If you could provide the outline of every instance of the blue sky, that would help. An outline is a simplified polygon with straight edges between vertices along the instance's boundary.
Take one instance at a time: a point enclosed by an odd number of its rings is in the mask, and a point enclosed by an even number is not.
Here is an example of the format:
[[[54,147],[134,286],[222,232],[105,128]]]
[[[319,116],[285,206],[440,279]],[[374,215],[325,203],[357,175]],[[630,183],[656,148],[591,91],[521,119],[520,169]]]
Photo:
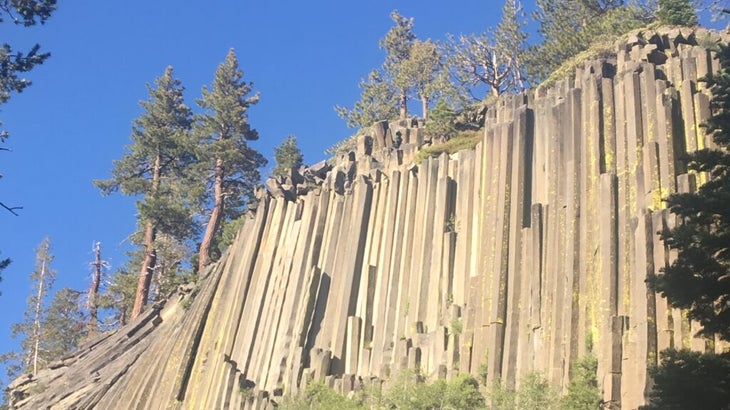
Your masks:
[[[127,238],[136,228],[134,200],[120,195],[102,197],[91,180],[108,177],[113,161],[121,157],[129,140],[132,120],[141,114],[138,102],[148,97],[146,86],[171,65],[186,88],[186,99],[193,108],[202,86],[211,82],[215,69],[231,47],[235,48],[244,76],[262,96],[259,104],[250,109],[250,123],[260,132],[260,140],[252,144],[268,158],[273,158],[273,148],[291,134],[296,136],[308,164],[325,158],[324,149],[353,133],[333,111],[334,104],[350,106],[359,98],[358,81],[384,60],[378,42],[392,24],[388,14],[394,9],[415,18],[415,32],[419,38],[443,39],[445,34],[477,33],[498,22],[502,1],[461,1],[448,6],[444,1],[368,1],[218,0],[202,2],[164,0],[115,2],[92,0],[64,1],[46,25],[23,29],[0,23],[4,39],[20,51],[38,43],[53,56],[27,76],[34,84],[0,108],[0,118],[13,137],[4,145],[13,152],[0,152],[0,200],[11,206],[23,206],[18,217],[0,211],[0,256],[14,259],[0,283],[0,353],[13,349],[17,343],[10,338],[10,324],[21,320],[30,286],[28,276],[33,269],[35,249],[45,235],[50,235],[58,274],[55,290],[67,285],[78,289],[88,288],[93,242],[102,241],[103,255],[113,270],[124,264]],[[525,1],[526,8],[531,11],[532,1]]]

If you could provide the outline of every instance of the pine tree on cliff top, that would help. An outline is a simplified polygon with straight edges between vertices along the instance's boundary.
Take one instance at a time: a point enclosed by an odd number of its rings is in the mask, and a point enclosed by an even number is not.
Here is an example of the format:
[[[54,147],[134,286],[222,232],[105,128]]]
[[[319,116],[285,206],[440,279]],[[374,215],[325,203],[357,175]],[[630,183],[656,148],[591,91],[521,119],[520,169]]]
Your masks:
[[[253,194],[256,185],[260,180],[259,168],[266,165],[267,160],[247,143],[258,139],[258,132],[249,125],[248,109],[259,101],[259,94],[249,95],[253,89],[253,84],[245,82],[234,51],[230,49],[224,62],[218,66],[211,89],[204,87],[198,104],[205,112],[196,119],[195,132],[199,146],[198,153],[201,161],[200,178],[205,184],[204,202],[211,205],[206,229],[199,248],[199,272],[215,259],[216,242],[225,224],[241,215],[245,205],[254,199]]]
[[[413,31],[413,18],[407,18],[402,16],[396,9],[389,15],[395,24],[387,33],[385,37],[380,41],[380,47],[385,50],[386,56],[384,67],[386,72],[392,81],[402,76],[401,71],[403,71],[405,62],[409,59],[412,47],[416,37]],[[404,120],[407,116],[407,105],[410,86],[407,82],[392,82],[399,89],[399,104],[400,118]]]
[[[694,8],[690,1],[686,0],[659,0],[658,3],[657,17],[662,24],[685,26],[696,26],[698,23],[698,18]]]
[[[275,148],[274,156],[275,158],[275,166],[271,174],[276,177],[285,177],[290,169],[298,169],[303,163],[303,155],[300,148],[298,147],[296,137],[290,134],[281,145]]]
[[[138,242],[144,250],[131,318],[138,316],[148,301],[151,283],[157,264],[158,255],[155,243],[158,235],[165,234],[181,239],[192,237],[195,230],[192,218],[192,209],[187,198],[189,192],[186,174],[195,160],[190,135],[192,116],[190,108],[185,105],[182,85],[173,75],[173,69],[169,66],[163,75],[155,80],[155,87],[148,86],[150,99],[140,103],[145,112],[135,120],[131,136],[132,142],[127,148],[127,152],[120,160],[115,161],[111,179],[93,181],[105,195],[120,190],[123,194],[141,197],[137,205],[142,235]]]

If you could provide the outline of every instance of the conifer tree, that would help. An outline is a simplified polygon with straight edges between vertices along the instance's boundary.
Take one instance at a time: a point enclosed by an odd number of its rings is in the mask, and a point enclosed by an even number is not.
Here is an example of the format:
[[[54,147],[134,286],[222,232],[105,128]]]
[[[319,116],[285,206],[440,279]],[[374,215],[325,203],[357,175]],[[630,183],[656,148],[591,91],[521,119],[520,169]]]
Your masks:
[[[662,232],[662,237],[670,248],[678,250],[677,259],[652,281],[655,289],[665,296],[672,307],[687,309],[691,319],[699,322],[703,327],[702,333],[708,336],[717,335],[726,340],[730,340],[730,209],[727,205],[730,200],[730,129],[730,45],[721,45],[717,55],[721,68],[719,72],[706,78],[707,85],[711,88],[713,96],[711,103],[712,115],[705,124],[707,132],[711,133],[719,149],[706,149],[688,154],[688,169],[692,172],[707,172],[710,179],[693,193],[677,193],[667,197],[667,204],[671,212],[677,216],[681,222],[675,228]]]
[[[98,313],[99,309],[99,300],[100,292],[102,289],[102,282],[104,278],[104,270],[108,267],[108,263],[101,258],[101,243],[97,241],[94,245],[94,260],[91,264],[92,270],[92,280],[87,294],[86,305],[89,312],[89,316],[87,330],[89,337],[92,337],[98,333],[100,329],[99,322],[99,317]]]
[[[433,110],[430,118],[425,126],[425,134],[440,141],[447,141],[457,133],[455,123],[456,113],[448,105],[445,100],[440,100]]]
[[[138,316],[148,301],[150,286],[155,270],[158,256],[155,241],[158,235],[162,233],[181,239],[191,237],[195,230],[192,219],[193,212],[188,196],[187,172],[195,161],[190,132],[192,112],[184,102],[182,85],[173,75],[173,67],[168,67],[163,75],[155,81],[155,87],[147,85],[151,99],[139,103],[145,111],[134,123],[131,138],[133,143],[127,147],[127,153],[119,160],[114,162],[113,177],[107,180],[98,180],[94,183],[106,194],[120,190],[125,195],[141,196],[137,206],[143,233],[140,243],[144,250],[134,304],[131,313],[131,318]]]
[[[395,24],[387,33],[385,37],[380,41],[380,47],[385,50],[386,56],[384,67],[385,71],[393,83],[397,87],[399,94],[399,112],[401,120],[407,118],[407,106],[410,84],[406,81],[401,82],[392,80],[403,76],[399,73],[404,69],[403,65],[410,58],[412,46],[417,37],[413,32],[413,18],[407,18],[402,16],[396,9],[389,15]]]
[[[424,119],[427,119],[429,103],[431,97],[438,92],[436,80],[442,67],[441,55],[435,43],[428,40],[425,41],[415,40],[412,45],[409,53],[409,57],[403,62],[393,81],[397,88],[402,89],[412,88],[422,103],[422,111]]]
[[[274,157],[275,155],[275,166],[272,172],[273,176],[282,178],[286,176],[289,170],[294,169],[298,169],[303,163],[303,155],[299,147],[298,148],[296,137],[290,134],[281,145],[275,148]]]
[[[259,94],[249,95],[253,89],[253,84],[244,81],[234,50],[232,48],[216,71],[211,89],[204,87],[198,104],[205,112],[197,117],[195,134],[199,145],[198,151],[201,162],[200,180],[205,184],[204,202],[211,205],[206,228],[199,249],[199,260],[198,271],[202,272],[203,268],[213,261],[216,242],[224,225],[241,215],[245,205],[253,200],[253,190],[260,179],[259,168],[266,165],[267,160],[247,143],[258,139],[258,132],[249,125],[248,109],[259,101]]]
[[[54,257],[50,251],[50,238],[45,237],[36,250],[35,268],[30,276],[32,287],[28,299],[23,321],[11,325],[11,336],[20,340],[20,351],[14,352],[7,352],[0,356],[0,362],[6,363],[6,370],[11,378],[18,376],[22,372],[37,374],[38,369],[44,367],[47,363],[47,358],[41,351],[44,334],[44,320],[43,316],[46,300],[55,279],[56,271],[51,267]]]
[[[384,75],[381,70],[375,69],[369,74],[367,79],[363,79],[358,86],[362,89],[360,100],[356,102],[352,109],[340,106],[335,106],[335,110],[340,117],[346,120],[348,128],[362,128],[370,126],[377,121],[390,120],[398,117],[399,113],[398,106],[398,93],[393,87],[391,83],[386,80]]]
[[[662,24],[684,26],[696,26],[698,23],[698,18],[692,3],[688,0],[658,0],[658,6],[657,17]]]
[[[48,363],[58,360],[67,354],[75,350],[86,337],[88,333],[86,317],[80,308],[81,304],[82,292],[65,287],[56,292],[43,315],[42,326],[43,331],[40,346],[40,350],[44,359]]]
[[[627,2],[623,0],[536,0],[536,8],[533,18],[540,23],[538,31],[544,40],[526,53],[525,67],[528,71],[528,76],[534,84],[543,80],[566,60],[589,48],[596,39],[620,35],[643,26],[652,19],[645,7],[640,7],[637,2]]]
[[[712,114],[704,126],[717,145],[718,149],[705,149],[688,154],[688,170],[694,173],[707,173],[708,180],[694,192],[672,194],[667,199],[668,209],[679,219],[675,227],[662,231],[661,237],[669,248],[677,251],[677,258],[659,275],[649,278],[651,286],[665,297],[671,307],[686,310],[690,319],[703,325],[700,334],[711,340],[717,338],[730,342],[730,209],[728,205],[730,201],[730,45],[721,44],[716,54],[720,64],[720,71],[706,77],[705,81],[712,92],[713,97],[710,103]],[[730,355],[721,354],[668,350],[662,353],[662,364],[651,371],[654,382],[647,409],[681,408],[725,408],[730,398]]]

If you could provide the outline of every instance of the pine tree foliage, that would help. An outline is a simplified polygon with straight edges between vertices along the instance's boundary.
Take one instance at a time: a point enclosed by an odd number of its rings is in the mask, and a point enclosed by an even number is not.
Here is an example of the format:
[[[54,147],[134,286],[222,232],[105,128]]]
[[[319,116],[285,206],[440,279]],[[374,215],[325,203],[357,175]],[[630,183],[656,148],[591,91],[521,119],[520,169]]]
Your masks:
[[[445,46],[450,68],[455,79],[461,84],[473,87],[485,84],[493,95],[499,95],[506,92],[515,93],[523,91],[525,86],[523,76],[522,57],[525,47],[527,35],[523,30],[523,23],[520,18],[523,14],[521,4],[516,0],[507,0],[504,5],[502,19],[498,26],[478,35],[463,35],[457,38],[450,35]]]
[[[198,141],[198,155],[202,164],[198,174],[204,185],[203,202],[210,206],[207,225],[199,250],[199,272],[215,259],[214,251],[224,226],[241,215],[247,204],[254,200],[254,189],[260,181],[259,168],[265,166],[267,161],[261,154],[249,145],[249,141],[258,140],[258,132],[249,125],[248,110],[259,101],[259,94],[249,95],[253,90],[253,84],[244,81],[235,53],[232,48],[216,71],[212,88],[203,87],[202,98],[197,101],[204,113],[198,116],[195,125],[195,134]]]
[[[340,106],[335,106],[335,110],[339,116],[347,122],[347,126],[351,128],[362,128],[371,126],[375,122],[383,120],[391,120],[397,118],[399,114],[398,107],[398,94],[392,85],[385,78],[381,70],[375,69],[369,74],[367,79],[362,79],[358,87],[362,90],[360,100],[355,103],[352,109]]]
[[[399,105],[399,114],[401,119],[406,119],[408,110],[407,107],[408,98],[411,84],[403,79],[405,76],[401,73],[404,69],[404,65],[410,57],[413,44],[416,40],[416,36],[413,32],[414,19],[402,16],[396,9],[389,15],[395,24],[387,33],[385,37],[380,41],[380,46],[386,53],[384,68],[386,75],[390,78],[392,83],[398,91]]]
[[[677,226],[661,233],[667,246],[678,251],[676,260],[652,281],[656,290],[666,297],[671,306],[688,310],[690,318],[699,322],[703,327],[702,333],[708,336],[717,335],[726,340],[730,340],[730,206],[730,137],[730,46],[721,44],[717,54],[721,70],[705,79],[713,94],[711,102],[712,115],[705,124],[707,132],[712,135],[719,149],[705,149],[689,154],[688,169],[692,172],[706,172],[710,179],[693,193],[679,193],[668,196],[667,203],[669,210],[679,218]]]
[[[291,135],[285,139],[283,143],[274,149],[275,165],[272,171],[272,176],[283,178],[288,174],[289,170],[295,169],[296,171],[303,163],[303,155],[301,149],[298,147],[296,137]]]
[[[154,87],[148,85],[150,99],[139,103],[145,112],[133,122],[132,141],[122,159],[115,161],[111,179],[94,181],[104,194],[120,191],[126,195],[140,196],[137,205],[140,224],[144,233],[138,243],[144,248],[145,255],[140,266],[139,282],[131,317],[136,317],[147,303],[152,278],[157,260],[155,241],[158,235],[163,234],[182,240],[192,237],[197,232],[193,220],[195,199],[192,195],[189,172],[196,160],[190,132],[192,120],[192,112],[184,102],[183,88],[179,80],[174,77],[172,67],[167,67],[164,74],[156,80]]]
[[[570,381],[568,387],[568,393],[561,400],[561,410],[567,410],[598,409],[602,398],[599,390],[597,376],[597,369],[598,361],[594,355],[589,354],[578,361],[571,366]]]
[[[427,118],[430,99],[439,92],[437,79],[439,72],[442,68],[442,57],[437,45],[429,40],[421,41],[416,39],[411,46],[408,58],[401,63],[400,69],[396,71],[396,76],[393,81],[394,85],[399,89],[412,89],[416,95],[422,102],[422,109],[423,117]]]
[[[9,99],[12,92],[22,92],[27,86],[32,85],[30,81],[22,77],[22,73],[26,73],[42,63],[49,57],[50,53],[40,53],[40,45],[36,44],[27,52],[15,52],[9,44],[3,43],[0,47],[0,104],[4,103]],[[14,24],[27,27],[39,24],[44,24],[56,9],[56,0],[1,0],[0,5],[0,23],[9,18]],[[4,133],[0,138],[5,138]]]
[[[45,362],[49,363],[60,359],[65,355],[75,350],[86,337],[88,332],[87,323],[87,318],[81,308],[82,304],[82,293],[67,286],[55,292],[55,293],[43,316],[42,326],[43,332],[40,347]]]
[[[56,271],[51,267],[54,257],[51,253],[50,237],[45,237],[36,250],[36,256],[35,267],[30,276],[31,284],[31,291],[27,299],[27,304],[22,321],[11,325],[11,336],[20,341],[20,350],[15,352],[7,352],[0,356],[0,362],[5,362],[8,375],[12,378],[23,372],[35,374],[48,363],[48,358],[42,350],[44,339],[44,311],[46,302],[55,279]]]
[[[730,354],[701,353],[688,350],[678,350],[671,349],[661,352],[661,366],[649,369],[654,382],[648,397],[648,404],[641,410],[672,410],[695,409],[727,409],[730,402]]]
[[[688,0],[658,0],[658,4],[657,17],[662,24],[684,26],[696,26],[698,23],[698,17],[692,3]]]
[[[566,60],[589,48],[596,41],[603,38],[618,36],[645,25],[652,19],[647,7],[635,2],[619,0],[537,0],[534,19],[540,23],[538,31],[543,39],[542,43],[532,47],[525,55],[525,67],[531,83],[536,84],[543,80]]]
[[[433,109],[425,126],[425,134],[433,139],[443,141],[447,141],[457,134],[457,130],[455,124],[456,115],[453,109],[451,109],[444,99],[439,101],[435,108]]]

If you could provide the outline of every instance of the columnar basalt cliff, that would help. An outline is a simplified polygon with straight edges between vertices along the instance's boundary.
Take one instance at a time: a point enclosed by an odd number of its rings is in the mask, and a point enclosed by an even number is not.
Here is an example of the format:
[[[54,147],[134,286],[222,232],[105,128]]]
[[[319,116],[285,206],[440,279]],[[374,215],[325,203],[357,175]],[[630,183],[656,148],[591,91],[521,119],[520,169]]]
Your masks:
[[[377,123],[369,136],[359,138],[357,150],[334,161],[331,169],[318,167],[312,183],[269,184],[271,194],[265,193],[226,255],[203,275],[195,288],[152,307],[133,323],[94,341],[37,375],[24,376],[11,384],[13,408],[213,409],[218,408],[267,408],[283,394],[295,394],[308,382],[318,379],[346,393],[373,379],[382,380],[404,368],[418,368],[431,378],[451,378],[459,372],[486,373],[489,381],[499,378],[510,387],[517,387],[522,376],[538,370],[557,386],[567,388],[570,364],[591,351],[598,357],[598,377],[605,401],[615,408],[633,409],[642,404],[650,383],[647,371],[664,348],[722,349],[720,343],[695,337],[697,326],[646,287],[646,276],[666,266],[674,256],[660,240],[656,232],[676,222],[661,201],[668,194],[693,190],[703,176],[687,174],[682,153],[714,145],[699,125],[709,114],[709,93],[698,79],[717,68],[708,50],[697,43],[709,40],[707,31],[664,29],[634,35],[617,45],[617,57],[586,63],[572,78],[535,93],[501,98],[487,113],[482,140],[475,150],[411,163],[424,135],[417,122]]]

